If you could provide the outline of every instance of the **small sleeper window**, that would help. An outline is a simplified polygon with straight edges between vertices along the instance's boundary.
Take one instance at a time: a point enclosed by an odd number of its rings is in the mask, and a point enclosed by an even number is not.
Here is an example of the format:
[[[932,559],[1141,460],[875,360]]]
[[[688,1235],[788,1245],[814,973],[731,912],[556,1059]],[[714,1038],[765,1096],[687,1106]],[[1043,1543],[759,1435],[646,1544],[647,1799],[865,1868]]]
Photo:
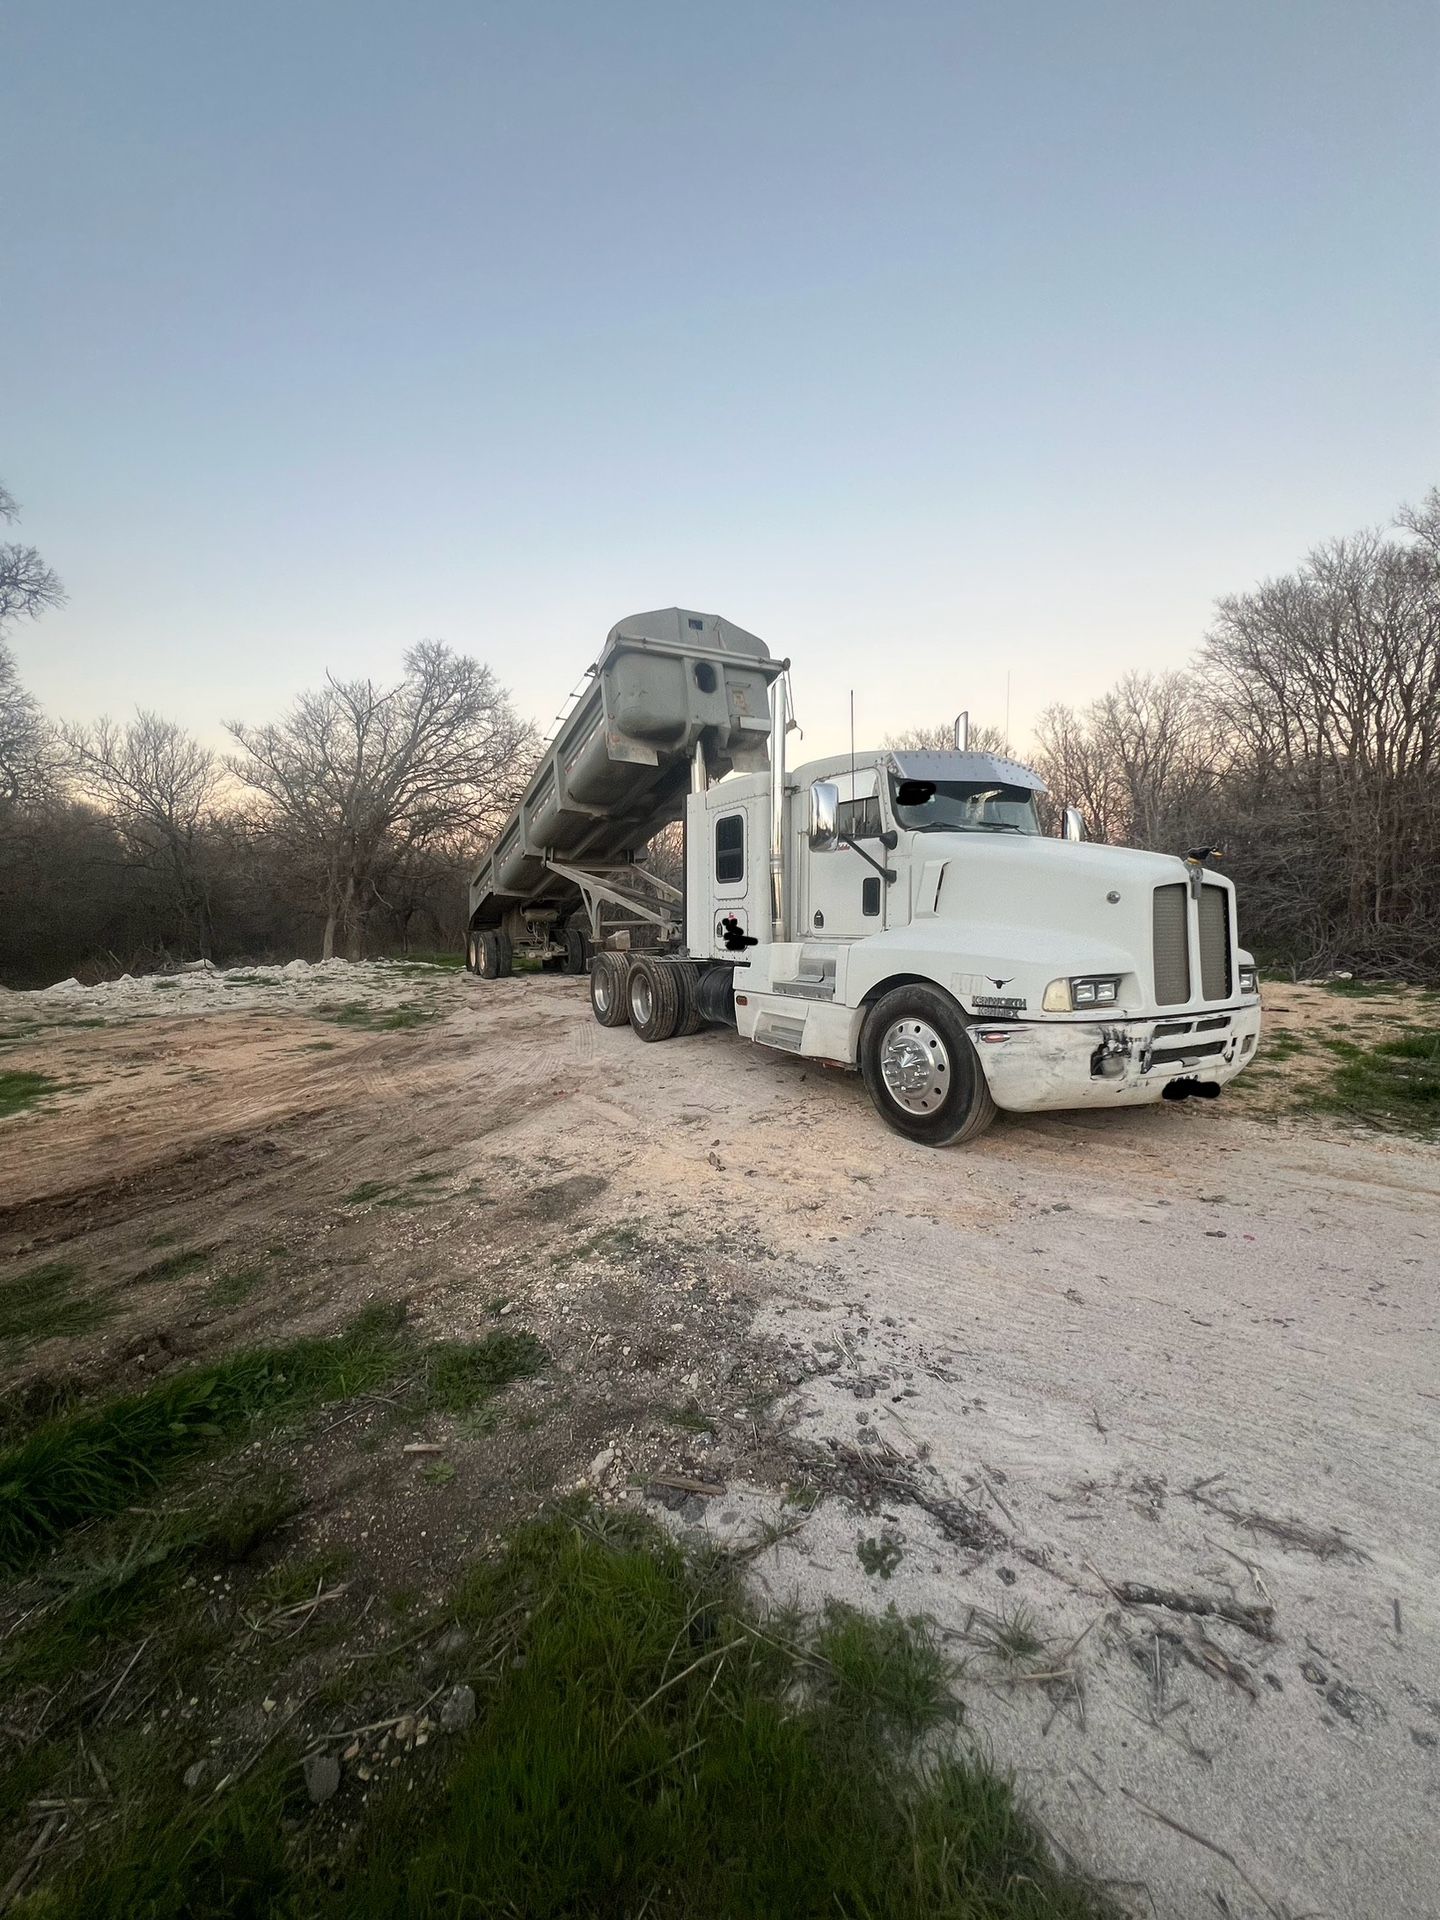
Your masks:
[[[715,881],[720,884],[738,883],[744,880],[745,816],[741,813],[721,815],[716,821],[715,834]]]

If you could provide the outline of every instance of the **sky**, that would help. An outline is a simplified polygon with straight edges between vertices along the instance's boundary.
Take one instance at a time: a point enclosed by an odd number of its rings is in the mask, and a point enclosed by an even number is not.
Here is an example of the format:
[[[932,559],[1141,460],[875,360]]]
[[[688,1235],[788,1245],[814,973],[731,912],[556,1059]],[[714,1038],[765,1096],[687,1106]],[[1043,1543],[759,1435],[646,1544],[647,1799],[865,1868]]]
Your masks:
[[[218,741],[224,719],[265,720],[325,673],[393,679],[407,644],[433,636],[484,659],[543,728],[622,615],[676,603],[729,617],[790,658],[806,757],[844,746],[851,689],[863,742],[961,709],[1003,723],[1007,683],[1017,744],[1050,701],[1085,702],[1127,669],[1182,666],[1202,640],[1214,598],[1290,568],[1317,539],[1379,523],[1440,480],[1440,5],[1413,0],[726,0],[724,7],[671,0],[243,0],[7,0],[0,24],[0,475],[69,593],[68,607],[11,636],[26,684],[68,719],[154,707]]]

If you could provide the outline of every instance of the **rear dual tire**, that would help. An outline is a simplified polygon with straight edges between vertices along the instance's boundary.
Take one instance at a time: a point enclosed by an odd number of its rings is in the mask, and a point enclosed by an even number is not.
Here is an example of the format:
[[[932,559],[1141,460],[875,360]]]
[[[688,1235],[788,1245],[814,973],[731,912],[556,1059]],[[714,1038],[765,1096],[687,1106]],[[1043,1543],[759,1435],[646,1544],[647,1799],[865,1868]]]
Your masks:
[[[500,930],[487,930],[472,933],[469,938],[469,959],[472,970],[482,978],[493,979],[508,977],[513,969],[513,949],[509,936]]]
[[[687,999],[677,965],[642,955],[631,963],[626,984],[630,1026],[641,1040],[655,1042],[674,1037],[679,1031],[686,1012]]]
[[[601,951],[593,956],[590,966],[590,995],[593,1015],[602,1027],[614,1028],[628,1024],[630,1019],[626,977],[629,965],[627,956],[609,951]]]

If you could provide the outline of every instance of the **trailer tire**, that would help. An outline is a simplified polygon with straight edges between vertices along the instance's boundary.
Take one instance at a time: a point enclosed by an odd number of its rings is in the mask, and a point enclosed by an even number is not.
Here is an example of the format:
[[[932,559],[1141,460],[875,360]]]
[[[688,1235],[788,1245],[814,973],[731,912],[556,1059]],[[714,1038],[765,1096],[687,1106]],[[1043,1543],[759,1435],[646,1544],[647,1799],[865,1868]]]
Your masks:
[[[493,980],[511,975],[513,964],[513,949],[509,936],[501,930],[488,930],[479,935],[479,972],[482,977]]]
[[[626,981],[628,964],[623,956],[606,950],[593,955],[590,971],[590,997],[594,1018],[602,1027],[613,1028],[629,1024],[630,1018]]]
[[[683,1015],[682,988],[677,966],[642,955],[631,964],[625,985],[630,1024],[639,1038],[647,1042],[665,1040],[675,1036]]]
[[[591,947],[590,940],[581,928],[572,926],[566,929],[564,935],[565,952],[564,961],[564,972],[575,977],[587,973],[591,958]]]
[[[875,1108],[890,1127],[915,1142],[934,1147],[965,1143],[979,1136],[991,1124],[997,1111],[969,1034],[964,1014],[950,996],[931,986],[915,985],[895,988],[872,1006],[861,1033],[859,1052],[862,1075]]]
[[[476,929],[468,933],[466,942],[465,965],[467,971],[477,976],[480,971],[480,947],[481,935]]]

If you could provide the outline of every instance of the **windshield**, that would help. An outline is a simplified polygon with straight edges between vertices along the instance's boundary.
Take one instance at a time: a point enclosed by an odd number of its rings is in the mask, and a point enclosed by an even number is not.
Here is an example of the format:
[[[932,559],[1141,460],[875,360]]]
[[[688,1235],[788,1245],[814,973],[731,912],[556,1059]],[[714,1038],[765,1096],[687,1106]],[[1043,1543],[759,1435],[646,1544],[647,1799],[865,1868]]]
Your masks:
[[[912,831],[975,831],[1008,832],[1038,835],[1041,830],[1031,790],[999,783],[902,779],[891,775],[891,798],[897,826]]]

